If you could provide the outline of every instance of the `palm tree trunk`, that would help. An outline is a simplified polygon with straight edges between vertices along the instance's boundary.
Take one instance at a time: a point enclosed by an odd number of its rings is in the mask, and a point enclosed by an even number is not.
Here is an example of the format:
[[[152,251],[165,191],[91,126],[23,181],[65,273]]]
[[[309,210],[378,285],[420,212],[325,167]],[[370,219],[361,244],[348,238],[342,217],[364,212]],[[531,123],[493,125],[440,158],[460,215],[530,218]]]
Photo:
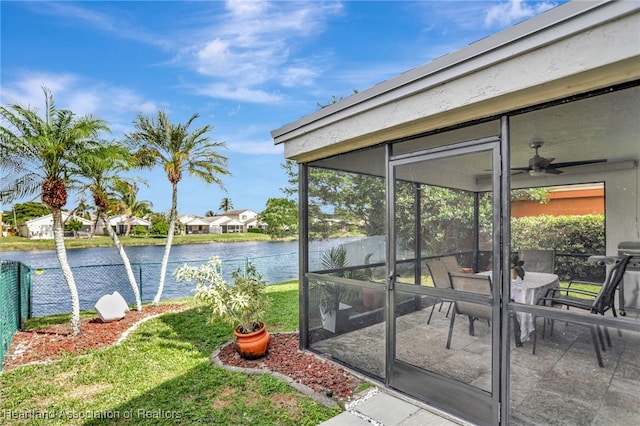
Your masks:
[[[95,235],[95,234],[99,220],[100,220],[100,214],[98,213],[91,227],[89,238],[90,239],[92,239]],[[105,226],[109,226],[108,222],[105,222]]]
[[[142,311],[142,307],[140,293],[129,259],[115,231],[109,225],[108,217],[102,212],[101,218],[105,224],[107,231],[123,262],[136,302],[136,307],[137,311]]]
[[[68,263],[64,241],[64,233],[61,209],[52,207],[53,229],[54,241],[55,249],[61,269],[70,293],[72,309],[71,325],[74,336],[81,334],[80,310],[78,293],[74,278],[70,267]]]
[[[161,297],[163,292],[165,279],[169,256],[172,244],[176,220],[177,204],[177,183],[173,183],[172,198],[172,204],[170,212],[169,229],[163,257],[161,267],[159,284],[157,293],[153,300],[153,306],[158,306]]]

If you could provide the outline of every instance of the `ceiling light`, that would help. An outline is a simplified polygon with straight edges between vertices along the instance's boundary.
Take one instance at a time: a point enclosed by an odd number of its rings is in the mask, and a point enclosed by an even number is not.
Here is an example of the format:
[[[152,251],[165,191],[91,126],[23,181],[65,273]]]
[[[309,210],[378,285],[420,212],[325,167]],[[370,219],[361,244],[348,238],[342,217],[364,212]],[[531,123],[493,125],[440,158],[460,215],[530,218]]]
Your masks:
[[[543,169],[533,169],[529,171],[529,175],[533,177],[538,177],[546,175],[546,171]]]

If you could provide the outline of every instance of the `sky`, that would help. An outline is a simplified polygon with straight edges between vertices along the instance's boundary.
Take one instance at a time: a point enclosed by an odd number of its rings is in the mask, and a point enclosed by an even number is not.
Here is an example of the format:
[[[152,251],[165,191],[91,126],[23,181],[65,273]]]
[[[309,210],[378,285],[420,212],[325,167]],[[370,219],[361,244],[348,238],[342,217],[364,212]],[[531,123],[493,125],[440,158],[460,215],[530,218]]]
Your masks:
[[[264,210],[267,199],[285,196],[280,189],[287,186],[283,147],[273,143],[270,132],[319,109],[319,105],[363,90],[555,7],[566,0],[527,1],[523,0],[474,1],[239,1],[16,1],[0,1],[0,101],[3,106],[18,104],[40,110],[44,108],[43,86],[51,90],[57,107],[69,109],[79,116],[91,114],[108,122],[111,132],[105,139],[123,140],[139,113],[152,118],[162,109],[173,123],[185,123],[194,114],[200,114],[190,129],[211,125],[210,140],[227,144],[219,153],[227,157],[231,176],[222,177],[224,188],[206,183],[186,175],[178,186],[178,213],[203,215],[208,211],[220,212],[221,200],[228,196],[234,209]],[[148,183],[139,187],[138,199],[152,202],[155,212],[167,212],[171,204],[171,187],[162,170],[139,171],[137,175]],[[72,197],[66,207],[72,209],[78,198]],[[0,210],[11,210],[11,206],[0,206]]]

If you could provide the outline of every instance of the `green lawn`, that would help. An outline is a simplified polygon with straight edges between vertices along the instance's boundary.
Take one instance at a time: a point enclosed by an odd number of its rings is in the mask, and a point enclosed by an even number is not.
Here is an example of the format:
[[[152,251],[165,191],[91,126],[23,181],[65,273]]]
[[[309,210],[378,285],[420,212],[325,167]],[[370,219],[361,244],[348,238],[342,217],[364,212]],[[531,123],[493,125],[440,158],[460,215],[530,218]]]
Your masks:
[[[222,242],[263,241],[267,241],[271,240],[270,235],[255,233],[233,233],[229,234],[213,234],[177,235],[174,237],[173,244],[189,244]],[[31,240],[27,238],[14,236],[0,238],[0,251],[7,250],[54,250],[54,245],[53,240]],[[96,236],[90,239],[86,238],[65,238],[65,248],[81,248],[113,246],[111,239],[107,236]],[[155,236],[137,237],[129,236],[131,237],[119,237],[122,244],[126,246],[141,245],[164,245],[166,242],[166,237]]]
[[[168,313],[144,323],[120,345],[105,349],[89,351],[81,356],[67,356],[52,364],[27,366],[0,374],[0,424],[96,424],[107,421],[95,417],[110,417],[107,422],[118,424],[192,424],[197,423],[227,425],[315,425],[339,413],[340,409],[330,409],[295,391],[283,382],[268,375],[251,376],[211,366],[210,356],[214,349],[232,338],[230,327],[219,323],[209,323],[207,311],[196,306],[189,300],[180,301],[188,307],[181,313]],[[296,281],[267,287],[274,303],[267,323],[270,331],[289,331],[298,329],[298,286]],[[68,321],[68,317],[59,316],[54,319],[33,321],[30,326]]]

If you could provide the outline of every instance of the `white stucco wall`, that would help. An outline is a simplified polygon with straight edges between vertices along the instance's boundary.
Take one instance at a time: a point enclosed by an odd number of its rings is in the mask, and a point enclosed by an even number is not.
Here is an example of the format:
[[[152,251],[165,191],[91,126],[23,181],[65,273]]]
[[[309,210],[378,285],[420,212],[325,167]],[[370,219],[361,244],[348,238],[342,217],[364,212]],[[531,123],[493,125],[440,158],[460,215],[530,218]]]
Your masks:
[[[606,221],[606,243],[607,255],[617,255],[617,248],[619,243],[623,241],[640,241],[640,224],[638,223],[640,207],[640,198],[638,192],[640,185],[640,174],[637,167],[633,169],[611,173],[606,176],[605,185]]]

